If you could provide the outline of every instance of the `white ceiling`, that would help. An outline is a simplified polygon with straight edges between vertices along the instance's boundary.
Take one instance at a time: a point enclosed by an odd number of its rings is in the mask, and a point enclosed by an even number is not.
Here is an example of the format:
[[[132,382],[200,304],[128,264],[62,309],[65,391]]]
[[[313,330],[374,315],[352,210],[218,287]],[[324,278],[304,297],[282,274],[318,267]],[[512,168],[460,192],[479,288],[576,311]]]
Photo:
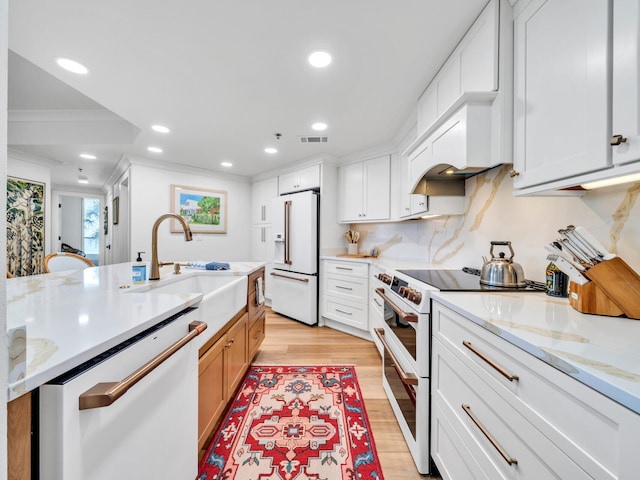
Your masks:
[[[488,0],[190,0],[183,2],[164,0],[9,0],[9,147],[14,156],[37,158],[52,166],[52,183],[59,185],[77,185],[77,168],[83,168],[94,188],[102,188],[117,162],[126,155],[251,176],[324,152],[339,158],[390,143],[408,117],[423,90]],[[306,64],[306,55],[316,49],[330,50],[335,61],[327,68],[319,71]],[[327,122],[328,144],[301,144],[297,136],[318,134],[309,127],[315,121]],[[78,76],[58,68],[54,58],[64,56],[80,61],[91,70],[87,76]],[[169,135],[156,134],[149,128],[158,122],[172,128]],[[80,159],[77,154],[87,151],[99,156],[94,162]],[[156,155],[145,150],[150,145],[160,146],[165,152]],[[280,152],[270,156],[263,151],[266,146],[275,146]],[[219,166],[222,160],[234,163],[230,170]]]

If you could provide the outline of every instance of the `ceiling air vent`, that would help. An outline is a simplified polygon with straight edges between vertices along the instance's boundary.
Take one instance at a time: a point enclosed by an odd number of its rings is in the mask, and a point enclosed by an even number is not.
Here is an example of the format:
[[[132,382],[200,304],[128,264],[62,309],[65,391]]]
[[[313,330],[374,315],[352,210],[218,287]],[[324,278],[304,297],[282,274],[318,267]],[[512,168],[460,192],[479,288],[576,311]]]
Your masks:
[[[304,144],[309,143],[327,143],[329,137],[325,136],[299,136],[300,142]]]

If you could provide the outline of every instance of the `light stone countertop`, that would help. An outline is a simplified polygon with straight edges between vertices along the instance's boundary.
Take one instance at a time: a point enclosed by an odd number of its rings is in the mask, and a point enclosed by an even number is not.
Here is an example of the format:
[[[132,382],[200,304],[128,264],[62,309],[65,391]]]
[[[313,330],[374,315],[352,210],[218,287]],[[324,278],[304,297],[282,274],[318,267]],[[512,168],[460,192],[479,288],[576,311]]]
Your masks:
[[[554,298],[542,293],[433,292],[432,298],[471,320],[475,323],[633,411],[640,414],[640,321],[626,318],[583,314],[572,308],[566,298]]]
[[[196,306],[203,298],[203,293],[155,293],[153,289],[196,275],[245,276],[265,265],[259,262],[230,262],[230,270],[212,271],[182,267],[182,275],[173,275],[173,266],[161,267],[160,280],[134,286],[131,280],[132,262],[71,271],[7,279],[7,329],[10,357],[22,351],[22,357],[9,359],[8,401],[40,386],[65,372],[189,307]],[[26,355],[24,349],[26,335]]]

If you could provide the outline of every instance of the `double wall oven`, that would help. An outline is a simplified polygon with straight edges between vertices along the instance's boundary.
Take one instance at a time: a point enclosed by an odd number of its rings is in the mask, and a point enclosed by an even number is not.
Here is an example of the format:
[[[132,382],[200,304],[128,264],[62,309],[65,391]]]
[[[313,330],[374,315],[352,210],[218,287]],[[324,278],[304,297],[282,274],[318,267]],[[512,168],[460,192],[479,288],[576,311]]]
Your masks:
[[[479,271],[471,269],[457,269],[391,270],[376,265],[372,280],[373,287],[371,333],[383,357],[383,386],[420,474],[432,474],[429,443],[430,427],[430,392],[429,388],[431,339],[431,291],[503,291],[512,289],[498,289],[481,285],[479,281]],[[540,290],[540,285],[528,285],[523,291]]]

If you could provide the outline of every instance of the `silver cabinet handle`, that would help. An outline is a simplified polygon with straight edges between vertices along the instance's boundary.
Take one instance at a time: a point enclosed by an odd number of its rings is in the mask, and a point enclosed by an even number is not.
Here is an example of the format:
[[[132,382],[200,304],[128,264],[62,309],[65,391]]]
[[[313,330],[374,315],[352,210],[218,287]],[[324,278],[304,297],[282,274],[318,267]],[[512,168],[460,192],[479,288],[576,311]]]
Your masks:
[[[339,289],[352,291],[354,289],[350,287],[345,287],[340,285],[336,285],[336,288]]]
[[[337,308],[335,310],[338,312],[348,315],[352,316],[352,312],[345,311]]]
[[[475,348],[470,342],[466,340],[462,342],[464,346],[470,350],[493,368],[506,378],[511,381],[515,381],[520,380],[518,376],[510,373],[502,367]]]
[[[383,307],[383,304],[382,304],[377,300],[378,299],[374,297],[373,299],[376,304],[380,307]]]
[[[498,443],[488,431],[480,422],[471,411],[470,406],[468,405],[462,404],[461,407],[474,423],[481,431],[509,465],[514,465],[518,463],[517,459],[510,457],[502,447]]]
[[[79,396],[79,410],[98,408],[108,406],[112,404],[125,394],[128,390],[145,377],[166,360],[194,338],[207,329],[207,323],[198,321],[194,321],[189,324],[189,333],[179,340],[120,382],[110,382],[98,383]]]
[[[338,266],[334,267],[338,270],[344,270],[351,271],[354,269],[352,268]]]

